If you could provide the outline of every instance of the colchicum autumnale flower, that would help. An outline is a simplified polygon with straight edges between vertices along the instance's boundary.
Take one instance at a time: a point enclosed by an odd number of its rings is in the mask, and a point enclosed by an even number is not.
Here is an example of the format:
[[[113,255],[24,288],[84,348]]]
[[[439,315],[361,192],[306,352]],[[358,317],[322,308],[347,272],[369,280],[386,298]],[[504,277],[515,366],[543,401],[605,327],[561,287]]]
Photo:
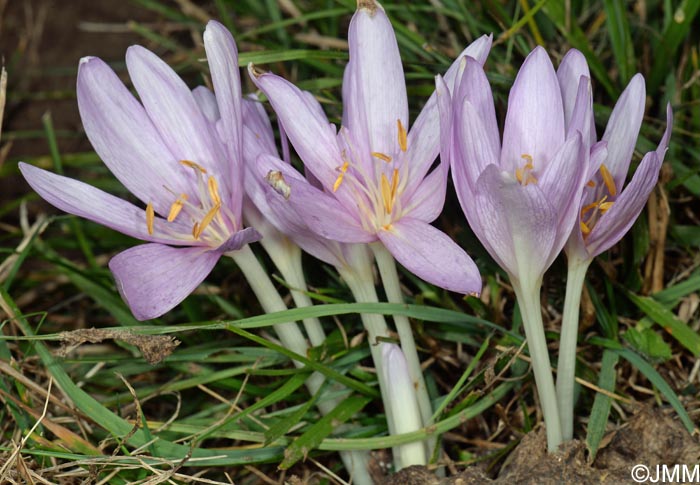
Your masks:
[[[672,109],[667,105],[667,122],[665,132],[656,150],[645,154],[628,185],[623,188],[643,118],[646,98],[644,78],[638,74],[633,77],[615,105],[601,141],[596,142],[595,126],[591,126],[590,135],[585,142],[589,148],[591,160],[587,184],[577,207],[578,216],[565,248],[568,260],[567,288],[563,315],[557,377],[557,392],[563,439],[568,440],[573,438],[574,385],[580,299],[587,269],[594,258],[617,243],[631,227],[639,215],[656,183],[668,144],[672,128]],[[576,101],[574,88],[581,79],[591,77],[584,55],[575,49],[566,54],[557,72],[561,88],[567,125],[571,123],[570,117],[573,112]]]
[[[128,235],[149,242],[119,253],[109,263],[120,292],[136,317],[142,321],[162,315],[187,297],[207,276],[222,254],[234,251],[261,237],[253,228],[242,228],[241,213],[243,190],[241,116],[241,93],[236,46],[232,36],[221,24],[211,20],[204,33],[204,42],[216,96],[203,87],[191,92],[171,68],[154,54],[139,45],[127,50],[126,62],[130,77],[141,99],[140,104],[109,67],[99,58],[87,57],[80,61],[77,86],[78,104],[86,133],[98,155],[125,187],[145,205],[145,210],[84,183],[21,163],[20,169],[31,186],[46,200],[62,210],[94,221]]]
[[[468,57],[464,72],[454,89],[452,107],[453,131],[443,138],[442,156],[451,160],[453,178],[462,208],[472,229],[491,255],[509,275],[520,306],[547,430],[549,450],[555,450],[561,440],[557,403],[543,328],[539,296],[543,274],[562,249],[578,216],[579,203],[587,175],[589,160],[587,146],[583,141],[590,128],[590,84],[585,80],[576,87],[576,107],[567,130],[559,81],[546,51],[538,46],[525,60],[514,82],[510,95],[501,145],[490,86],[480,63]]]
[[[404,76],[395,35],[383,8],[375,1],[361,1],[350,25],[349,37],[350,57],[343,80],[344,113],[341,126],[337,131],[311,96],[280,77],[248,66],[253,80],[269,99],[290,141],[304,163],[313,183],[295,172],[292,167],[272,157],[260,157],[261,173],[279,173],[287,189],[285,196],[313,231],[326,238],[344,243],[369,243],[380,240],[401,264],[424,280],[447,289],[463,293],[478,293],[481,289],[481,280],[476,267],[468,255],[447,236],[429,224],[439,215],[444,203],[448,165],[444,163],[428,173],[439,151],[439,118],[435,93],[409,130],[407,100]],[[490,37],[483,36],[465,50],[483,64],[490,47]],[[455,78],[458,66],[453,66],[445,77]]]

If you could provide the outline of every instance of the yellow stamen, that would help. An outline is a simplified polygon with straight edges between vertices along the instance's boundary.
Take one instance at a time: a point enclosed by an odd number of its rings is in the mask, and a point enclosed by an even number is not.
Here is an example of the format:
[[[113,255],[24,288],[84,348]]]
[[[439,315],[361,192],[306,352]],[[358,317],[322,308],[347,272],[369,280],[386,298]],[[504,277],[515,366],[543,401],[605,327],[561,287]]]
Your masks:
[[[528,161],[527,162],[524,167],[525,169],[529,169],[530,170],[534,169],[533,158],[531,155],[527,154],[522,154],[521,157],[522,158]]]
[[[398,140],[400,148],[402,152],[407,152],[407,133],[400,119],[397,119],[398,136]]]
[[[587,205],[582,208],[580,214],[581,218],[583,218],[586,213],[595,208],[599,206],[597,205],[601,202],[597,201]]]
[[[385,154],[378,152],[371,152],[371,155],[374,157],[389,163],[392,161],[392,158],[389,156]]]
[[[340,173],[335,182],[333,188],[333,192],[335,193],[343,182],[344,176],[347,171],[349,167],[349,162],[345,161],[338,169]]]
[[[391,214],[392,208],[392,197],[391,192],[392,192],[389,181],[386,176],[386,175],[382,173],[380,181],[382,198],[385,210],[387,214]]]
[[[587,186],[592,188],[596,186],[595,182],[593,180],[589,180],[586,184]]]
[[[183,193],[171,206],[167,219],[168,223],[174,221],[182,209],[185,202],[188,198],[187,194]]]
[[[524,185],[528,185],[529,183],[536,184],[537,184],[538,181],[532,174],[528,173],[528,176],[526,180]]]
[[[211,200],[215,205],[221,205],[221,200],[218,191],[218,185],[215,178],[211,175],[208,180],[208,189]]]
[[[153,205],[149,201],[146,208],[146,221],[148,233],[149,235],[153,235],[154,231],[154,224],[155,214]]]
[[[399,173],[398,169],[394,169],[392,174],[391,187],[391,202],[393,207],[394,201],[395,203],[396,194],[398,186],[399,178]]]
[[[517,168],[515,172],[515,175],[518,182],[522,184],[523,180],[523,169],[521,168]]]
[[[193,234],[196,239],[200,239],[199,238],[202,233],[211,222],[217,214],[220,209],[221,205],[217,204],[209,210],[202,220],[199,225],[196,229],[197,230],[193,229]]]
[[[601,213],[604,213],[611,208],[614,203],[615,202],[603,202],[605,203],[601,203],[599,208],[600,208]]]
[[[591,231],[589,227],[582,221],[580,221],[580,228],[584,236],[590,233]]]
[[[178,199],[171,205],[170,210],[167,219],[168,222],[173,222],[176,218],[177,216],[180,212],[183,206],[183,202],[179,199]]]
[[[600,171],[601,175],[610,195],[615,196],[616,194],[616,188],[614,180],[611,174],[605,165],[606,164],[601,164]]]
[[[195,222],[192,229],[192,236],[196,239],[197,239],[200,233],[199,230],[199,223]]]
[[[184,165],[184,166],[198,170],[203,174],[207,172],[205,168],[195,162],[188,160],[180,160],[180,164]]]
[[[344,176],[344,172],[341,172],[337,178],[333,186],[333,191],[334,193],[337,191],[341,184],[343,180]]]

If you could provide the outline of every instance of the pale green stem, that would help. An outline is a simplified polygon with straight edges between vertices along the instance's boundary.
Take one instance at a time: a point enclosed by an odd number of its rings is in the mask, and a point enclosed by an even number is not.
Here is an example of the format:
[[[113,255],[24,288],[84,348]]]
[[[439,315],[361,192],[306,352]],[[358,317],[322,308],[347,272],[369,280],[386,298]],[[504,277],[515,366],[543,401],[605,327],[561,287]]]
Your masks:
[[[408,318],[403,315],[393,315],[394,321],[399,338],[401,347],[407,362],[415,396],[418,406],[423,425],[428,426],[433,424],[432,415],[432,408],[418,354],[412,329]],[[396,266],[395,260],[391,254],[381,242],[370,244],[374,253],[384,289],[389,303],[404,303],[399,277]],[[426,459],[432,456],[438,442],[436,438],[426,441]]]
[[[297,308],[308,307],[312,305],[311,299],[305,292],[307,288],[303,270],[301,249],[285,237],[283,239],[263,238],[260,242],[287,283],[290,287],[290,292]],[[324,343],[326,335],[318,318],[312,317],[303,320],[305,330],[312,346],[319,346]]]
[[[548,451],[553,452],[557,450],[562,441],[560,420],[556,393],[545,336],[540,304],[541,278],[536,281],[519,281],[511,277],[512,282],[522,317],[537,389],[541,405],[546,428]]]
[[[567,282],[562,322],[557,370],[556,388],[562,431],[562,440],[567,441],[573,439],[574,405],[574,395],[576,354],[578,334],[580,301],[587,270],[592,260],[570,259],[568,263]]]
[[[384,404],[388,427],[390,435],[397,434],[396,419],[400,419],[403,411],[400,405],[390,398],[383,365],[381,343],[378,338],[389,338],[389,330],[383,315],[373,314],[361,314],[361,318],[368,335],[369,344],[379,383],[381,396]],[[372,272],[371,261],[367,260],[366,264],[361,268],[356,264],[352,268],[340,266],[336,268],[347,284],[357,302],[379,302]],[[394,464],[396,469],[412,465],[423,465],[427,464],[426,455],[422,446],[418,447],[409,444],[394,447]],[[418,449],[421,453],[414,453]]]
[[[402,350],[407,361],[411,378],[416,392],[416,396],[424,426],[432,425],[432,408],[424,378],[410,322],[405,315],[393,315],[394,321],[400,341]],[[404,303],[400,287],[399,278],[394,258],[381,242],[371,244],[388,301],[392,303]]]
[[[248,245],[238,250],[226,254],[234,259],[247,280],[265,312],[270,313],[287,310],[286,305],[268,275]],[[367,452],[341,452],[341,457],[348,471],[351,475],[354,483],[361,485],[369,485],[373,483],[368,471],[369,457]],[[273,325],[274,329],[283,346],[299,355],[305,355],[309,347],[305,339],[295,322],[289,322]],[[325,380],[324,375],[314,371],[309,377],[305,383],[311,394],[316,394]],[[338,402],[319,400],[318,405],[321,412],[325,415],[335,408]],[[295,366],[299,367],[303,366],[301,362],[294,361]]]

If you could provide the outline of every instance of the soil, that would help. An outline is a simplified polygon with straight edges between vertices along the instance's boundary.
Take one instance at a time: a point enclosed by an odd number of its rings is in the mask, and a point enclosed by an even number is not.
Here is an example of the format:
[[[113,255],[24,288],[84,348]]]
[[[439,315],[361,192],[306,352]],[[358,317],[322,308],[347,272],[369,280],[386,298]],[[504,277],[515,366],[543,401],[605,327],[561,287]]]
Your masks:
[[[656,465],[687,465],[692,467],[700,462],[700,441],[697,435],[691,436],[679,422],[673,419],[673,411],[644,410],[633,417],[624,425],[613,431],[603,440],[605,444],[592,464],[588,463],[585,443],[575,440],[565,445],[556,453],[550,454],[546,453],[546,436],[543,428],[526,435],[510,455],[496,477],[489,476],[482,467],[473,466],[452,477],[440,478],[425,467],[413,466],[402,470],[386,480],[384,485],[469,485],[473,484],[526,485],[575,484],[579,485],[608,484],[636,484],[630,473],[635,465],[644,465],[650,469],[652,480],[656,475]]]

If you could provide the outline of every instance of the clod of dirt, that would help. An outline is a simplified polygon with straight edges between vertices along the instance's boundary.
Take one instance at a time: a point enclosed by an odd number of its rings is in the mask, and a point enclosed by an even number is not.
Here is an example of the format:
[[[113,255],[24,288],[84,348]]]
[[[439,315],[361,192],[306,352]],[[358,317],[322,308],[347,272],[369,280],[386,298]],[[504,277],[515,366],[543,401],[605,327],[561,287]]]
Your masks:
[[[624,426],[613,432],[607,446],[599,451],[596,461],[591,465],[587,463],[585,443],[575,440],[562,446],[558,452],[550,454],[546,452],[546,436],[543,428],[525,436],[506,461],[496,479],[491,479],[479,468],[471,467],[452,477],[439,479],[425,467],[413,466],[400,471],[385,481],[386,485],[473,485],[485,483],[499,485],[552,485],[566,483],[581,485],[620,484],[635,484],[630,472],[637,463],[651,468],[657,465],[673,466],[677,464],[693,466],[700,461],[700,444],[696,436],[691,436],[683,426],[661,410],[645,410],[632,417]]]
[[[108,339],[120,340],[129,344],[136,346],[141,352],[147,362],[153,365],[159,363],[172,353],[175,348],[180,344],[180,341],[169,335],[141,335],[135,334],[127,330],[115,330],[90,328],[71,331],[61,333],[60,336],[62,343],[62,348],[58,351],[59,355],[65,356],[76,347],[82,344],[89,343],[98,343]]]

